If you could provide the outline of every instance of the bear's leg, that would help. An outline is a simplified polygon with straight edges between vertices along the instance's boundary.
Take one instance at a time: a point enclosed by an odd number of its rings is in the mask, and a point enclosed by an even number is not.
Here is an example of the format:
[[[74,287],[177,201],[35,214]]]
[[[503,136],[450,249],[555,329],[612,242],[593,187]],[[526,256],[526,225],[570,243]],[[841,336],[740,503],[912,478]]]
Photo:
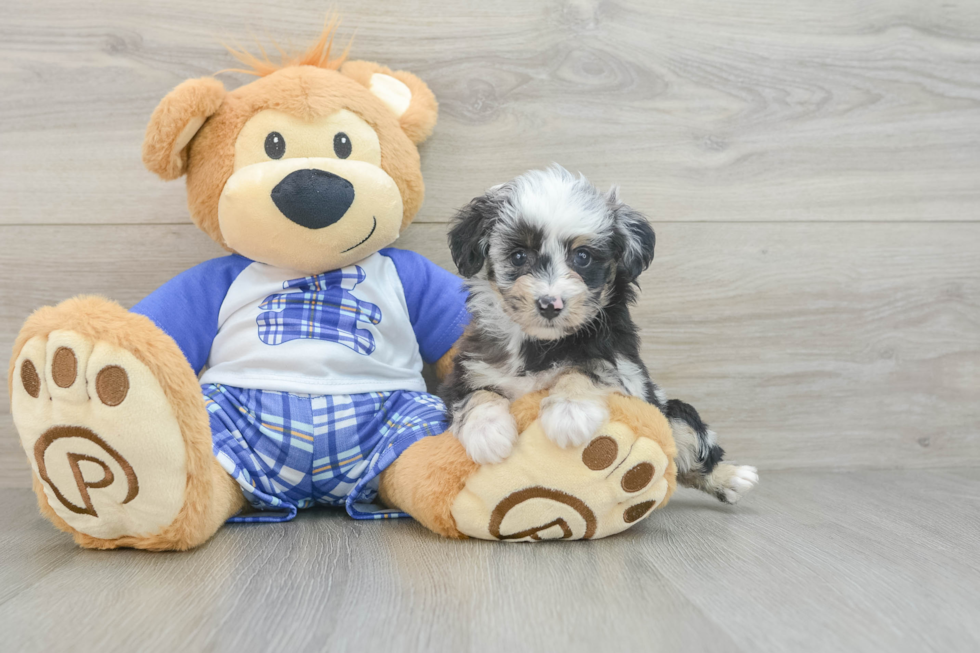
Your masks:
[[[605,398],[610,417],[580,446],[559,447],[546,436],[538,416],[545,392],[514,401],[512,412],[522,432],[512,455],[499,464],[480,466],[472,462],[452,433],[422,439],[408,447],[382,475],[379,495],[386,504],[409,513],[429,529],[444,536],[516,541],[600,538],[623,531],[664,505],[676,486],[675,447],[669,423],[657,409],[638,399],[612,395]]]
[[[34,473],[34,486],[42,513],[83,547],[104,549],[126,547],[156,550],[185,550],[203,543],[230,517],[246,505],[238,484],[226,474],[213,456],[209,420],[197,379],[175,342],[147,319],[101,297],[79,297],[36,311],[24,325],[15,343],[9,378],[13,418]]]
[[[425,437],[408,447],[380,476],[379,498],[386,506],[399,509],[409,514],[427,528],[445,537],[458,538],[464,537],[457,528],[451,512],[454,501],[465,485],[466,481],[479,466],[468,457],[462,445],[450,431],[437,436]]]

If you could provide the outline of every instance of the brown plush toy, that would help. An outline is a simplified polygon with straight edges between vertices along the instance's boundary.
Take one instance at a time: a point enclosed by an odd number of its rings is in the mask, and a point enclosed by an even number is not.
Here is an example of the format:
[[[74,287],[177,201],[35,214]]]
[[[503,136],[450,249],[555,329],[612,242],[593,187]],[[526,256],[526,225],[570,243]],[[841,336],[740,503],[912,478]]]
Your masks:
[[[416,76],[367,62],[330,58],[330,26],[309,52],[279,64],[237,53],[259,78],[228,93],[215,78],[189,79],[166,96],[152,115],[142,150],[147,167],[168,181],[186,174],[189,211],[197,226],[233,254],[201,264],[168,282],[130,311],[101,297],[82,296],[36,311],[23,326],[14,347],[9,376],[13,418],[33,470],[33,482],[42,513],[83,547],[182,550],[202,544],[227,521],[284,521],[313,504],[342,506],[357,519],[410,515],[441,536],[512,540],[598,538],[623,530],[666,502],[675,486],[674,448],[669,425],[660,412],[637,399],[609,396],[610,421],[583,447],[561,449],[544,437],[536,420],[541,394],[525,397],[512,406],[523,435],[505,462],[479,468],[446,428],[442,402],[425,393],[421,364],[433,362],[442,377],[452,365],[452,348],[468,321],[459,280],[412,252],[387,248],[416,216],[424,193],[417,146],[430,134],[438,115],[434,96]]]

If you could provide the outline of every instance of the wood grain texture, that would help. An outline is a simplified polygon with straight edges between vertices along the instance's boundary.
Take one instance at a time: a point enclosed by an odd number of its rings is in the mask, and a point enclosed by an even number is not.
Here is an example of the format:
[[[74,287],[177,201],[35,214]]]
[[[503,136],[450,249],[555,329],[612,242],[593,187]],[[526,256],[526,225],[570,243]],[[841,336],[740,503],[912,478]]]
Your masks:
[[[721,437],[731,457],[766,469],[967,466],[980,462],[980,224],[893,224],[886,229],[874,224],[671,224],[657,225],[659,255],[641,280],[642,300],[633,313],[642,330],[643,356],[654,376],[671,394],[693,403]],[[30,311],[80,292],[104,293],[128,307],[182,270],[222,252],[192,226],[134,226],[0,227],[0,240],[11,245],[0,250],[0,341],[10,343]],[[27,487],[27,466],[6,416],[6,402],[0,408],[0,485]],[[397,244],[420,252],[451,270],[444,225],[413,225]],[[0,352],[0,368],[6,373],[9,352]]]
[[[980,473],[974,470],[852,472],[773,472],[742,507],[724,507],[690,491],[681,491],[667,508],[624,534],[597,542],[519,545],[439,539],[412,522],[356,522],[337,512],[307,511],[289,524],[227,526],[206,546],[186,554],[81,551],[39,517],[29,490],[11,490],[0,507],[0,522],[18,524],[17,533],[0,534],[0,626],[6,648],[22,652],[82,650],[499,651],[785,651],[973,651],[980,645],[980,572],[973,549],[980,534]]]
[[[343,1],[335,4],[344,16],[343,34],[357,33],[353,55],[414,71],[429,83],[441,102],[441,122],[422,154],[429,195],[419,221],[444,221],[473,195],[528,168],[558,161],[604,185],[621,183],[636,206],[660,220],[727,221],[886,220],[977,220],[980,210],[980,4],[966,0],[932,4],[921,0],[738,2],[721,6],[712,0],[658,3],[636,0],[460,1],[418,0],[378,3]],[[187,220],[182,183],[164,184],[142,169],[138,156],[145,122],[162,95],[185,78],[215,73],[234,64],[219,41],[250,43],[252,34],[302,46],[318,32],[324,3],[240,0],[146,2],[107,0],[81,5],[71,0],[2,3],[0,23],[0,224],[181,223]],[[247,78],[223,74],[229,88]]]

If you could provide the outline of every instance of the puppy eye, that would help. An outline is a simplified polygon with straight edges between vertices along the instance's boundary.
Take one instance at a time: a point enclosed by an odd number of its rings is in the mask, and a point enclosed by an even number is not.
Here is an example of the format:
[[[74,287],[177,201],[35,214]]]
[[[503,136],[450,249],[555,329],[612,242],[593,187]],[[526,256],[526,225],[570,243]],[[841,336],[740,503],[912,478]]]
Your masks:
[[[527,256],[525,250],[515,250],[510,256],[510,260],[511,264],[517,267],[523,266],[526,261]]]
[[[280,159],[284,154],[286,145],[284,139],[280,133],[275,131],[269,133],[265,140],[265,153],[272,159]]]
[[[573,263],[576,267],[583,268],[588,267],[592,261],[592,255],[590,251],[584,248],[580,248],[575,251],[573,257]]]
[[[345,159],[349,157],[352,152],[352,145],[350,140],[346,133],[340,132],[334,136],[334,151],[338,158]]]

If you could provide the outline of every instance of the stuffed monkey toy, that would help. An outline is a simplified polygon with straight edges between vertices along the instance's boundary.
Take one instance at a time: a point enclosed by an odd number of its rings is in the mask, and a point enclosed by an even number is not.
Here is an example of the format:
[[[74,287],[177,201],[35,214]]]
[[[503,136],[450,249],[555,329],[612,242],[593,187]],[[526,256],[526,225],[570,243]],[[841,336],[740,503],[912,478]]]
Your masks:
[[[308,52],[278,64],[237,52],[258,79],[229,92],[214,77],[186,80],[165,97],[151,116],[142,151],[146,167],[168,181],[185,175],[190,216],[205,233],[231,253],[178,275],[128,311],[103,297],[79,296],[37,311],[26,321],[15,343],[9,377],[13,419],[33,471],[33,484],[42,514],[84,547],[183,550],[203,544],[225,523],[290,521],[300,509],[319,504],[342,507],[355,519],[411,516],[441,536],[525,541],[598,538],[623,530],[666,502],[675,485],[674,444],[662,413],[637,399],[609,396],[611,419],[586,446],[562,450],[544,437],[536,419],[542,394],[524,397],[512,406],[522,434],[512,455],[504,463],[478,467],[449,432],[442,402],[425,391],[422,362],[433,363],[441,377],[452,367],[453,346],[468,322],[460,280],[417,254],[389,247],[418,213],[424,193],[418,148],[437,122],[437,102],[427,86],[412,74],[330,55],[331,27]]]

